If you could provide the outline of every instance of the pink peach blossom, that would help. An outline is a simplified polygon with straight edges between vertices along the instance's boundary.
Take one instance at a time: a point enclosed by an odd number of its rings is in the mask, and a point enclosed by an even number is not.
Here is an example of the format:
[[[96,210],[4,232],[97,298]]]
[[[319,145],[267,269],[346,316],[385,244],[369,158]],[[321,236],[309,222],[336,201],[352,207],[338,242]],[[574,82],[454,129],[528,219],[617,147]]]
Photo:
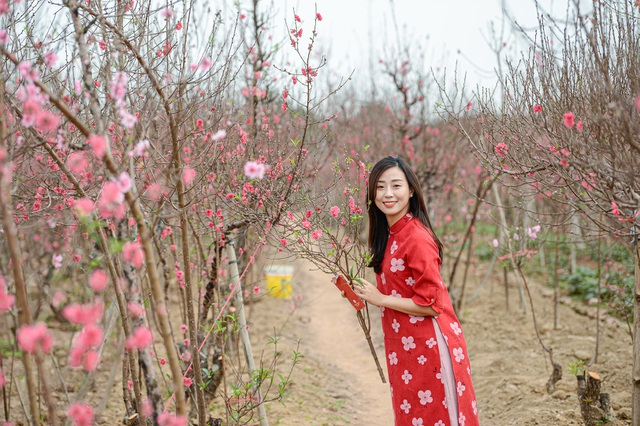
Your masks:
[[[38,323],[34,325],[30,325],[26,324],[21,326],[16,333],[19,346],[24,351],[30,353],[34,353],[39,349],[41,349],[43,353],[49,354],[53,347],[53,338],[45,323]]]
[[[259,163],[252,161],[247,161],[244,166],[244,173],[247,178],[252,179],[263,179],[264,175],[266,169],[264,164]]]
[[[144,258],[145,260],[144,252],[140,243],[136,241],[128,242],[123,246],[123,259],[127,262],[133,264],[138,270],[143,266]]]
[[[41,110],[39,114],[37,114],[36,119],[36,127],[40,130],[46,133],[55,132],[58,128],[60,124],[60,119],[57,115],[45,110]]]
[[[93,290],[97,292],[101,292],[105,290],[108,286],[109,278],[106,272],[101,269],[94,269],[91,274],[90,279],[90,285]]]
[[[127,194],[125,193],[129,192],[132,187],[132,181],[128,173],[124,172],[122,172],[119,176],[117,182],[116,180],[116,184],[118,188],[122,194]]]
[[[14,304],[15,302],[15,296],[11,294],[6,292],[3,288],[0,292],[0,312],[6,312],[10,310]]]
[[[564,114],[563,119],[563,124],[568,128],[573,128],[575,124],[575,117],[574,113],[570,112],[568,112]]]
[[[80,402],[76,402],[68,408],[67,413],[68,417],[73,420],[75,426],[89,426],[93,425],[94,421],[94,415],[93,410],[90,405]]]
[[[196,176],[196,170],[188,166],[183,169],[182,174],[182,180],[185,185],[191,185],[193,182]]]
[[[126,342],[125,347],[127,350],[131,350],[136,349],[142,350],[150,346],[153,341],[151,330],[145,326],[138,326],[135,330],[129,337]]]
[[[506,155],[508,151],[508,146],[504,143],[500,142],[502,143],[498,143],[494,148],[495,153],[501,157],[504,158]]]
[[[94,203],[91,199],[87,198],[81,198],[74,203],[74,208],[78,214],[83,217],[88,217],[93,211],[94,207]]]
[[[146,193],[151,200],[154,201],[159,201],[166,191],[166,190],[165,186],[160,183],[155,182],[149,185],[146,190]]]
[[[613,200],[611,203],[612,210],[612,214],[618,216],[621,214],[620,210],[618,209],[617,202],[616,204]]]
[[[136,115],[130,113],[123,108],[121,108],[118,112],[120,117],[120,121],[123,127],[127,128],[128,129],[132,129],[134,126],[138,121],[138,119]]]
[[[102,328],[94,324],[89,324],[82,328],[80,333],[76,336],[75,343],[79,346],[87,348],[95,348],[99,347],[101,343],[104,336],[104,333]]]
[[[131,157],[139,157],[143,156],[150,146],[150,142],[149,141],[145,139],[137,143],[133,150],[127,154]]]
[[[84,354],[83,369],[88,372],[95,371],[99,363],[99,355],[97,351],[93,350],[89,350]]]
[[[74,324],[81,325],[95,324],[102,318],[104,309],[104,302],[98,299],[95,303],[85,304],[73,303],[66,306],[65,307],[62,312],[62,316]]]
[[[55,52],[51,51],[49,51],[44,54],[43,60],[44,59],[45,66],[48,68],[52,68],[55,64],[57,62],[58,58]]]
[[[102,159],[106,153],[107,145],[107,140],[102,136],[93,134],[88,137],[87,143],[90,147],[95,156],[99,159]]]
[[[211,136],[211,140],[215,142],[216,141],[220,140],[226,137],[227,133],[224,129],[220,129],[222,130],[219,130]]]
[[[124,201],[124,195],[121,190],[117,183],[111,181],[104,184],[98,203],[100,210],[104,209],[110,212],[114,211],[116,207]]]
[[[159,426],[187,426],[188,422],[186,416],[178,415],[171,413],[165,411],[158,416],[158,422]]]
[[[141,317],[144,313],[144,307],[141,305],[137,303],[133,302],[129,302],[127,307],[129,312],[133,317],[137,318]]]
[[[70,171],[74,173],[82,173],[85,171],[87,164],[87,160],[85,157],[84,153],[80,152],[71,152],[67,158],[67,165]]]
[[[56,270],[62,266],[63,256],[60,254],[54,254],[52,257],[52,264]]]
[[[174,15],[174,11],[172,7],[167,7],[160,11],[160,15],[166,19],[169,19],[173,17]]]

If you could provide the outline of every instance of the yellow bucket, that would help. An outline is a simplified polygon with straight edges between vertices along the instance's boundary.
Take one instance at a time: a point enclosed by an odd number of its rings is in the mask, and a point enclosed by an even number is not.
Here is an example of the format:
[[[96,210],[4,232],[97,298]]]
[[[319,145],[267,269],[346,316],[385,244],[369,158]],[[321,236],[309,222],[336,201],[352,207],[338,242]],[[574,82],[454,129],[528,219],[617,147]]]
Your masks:
[[[290,298],[292,291],[292,287],[291,283],[293,276],[294,269],[292,266],[282,265],[271,265],[265,268],[265,276],[267,289],[267,293],[272,296],[278,298]]]

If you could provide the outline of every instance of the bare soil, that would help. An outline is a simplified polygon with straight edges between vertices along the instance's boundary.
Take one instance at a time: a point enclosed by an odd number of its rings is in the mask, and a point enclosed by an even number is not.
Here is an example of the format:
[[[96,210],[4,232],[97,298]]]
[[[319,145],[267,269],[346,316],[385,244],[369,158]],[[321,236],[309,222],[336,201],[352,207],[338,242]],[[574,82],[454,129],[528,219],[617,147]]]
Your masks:
[[[602,391],[610,393],[614,415],[607,425],[631,425],[631,384],[632,342],[626,324],[609,317],[601,320],[601,339],[597,364],[589,364],[595,352],[596,320],[592,318],[595,309],[565,298],[560,307],[560,327],[554,331],[552,291],[530,282],[534,304],[543,342],[553,349],[554,358],[563,368],[563,376],[552,395],[547,394],[545,386],[551,373],[551,365],[536,336],[529,304],[525,313],[519,303],[518,292],[515,287],[509,288],[510,308],[506,308],[505,292],[498,274],[478,291],[482,275],[478,273],[478,278],[471,278],[466,290],[469,300],[460,316],[468,345],[481,422],[484,426],[529,425],[583,425],[576,393],[576,377],[568,373],[568,364],[578,358],[585,358],[589,370],[598,372],[603,378]],[[290,392],[283,404],[271,403],[268,407],[269,422],[273,425],[353,425],[386,426],[394,424],[388,385],[381,382],[367,344],[351,306],[339,294],[327,275],[313,269],[309,263],[297,262],[293,285],[294,293],[292,300],[267,297],[253,307],[252,339],[257,346],[275,331],[282,337],[280,349],[293,348],[298,339],[303,359],[294,372]],[[372,307],[373,335],[380,361],[384,364],[384,351],[377,307]]]

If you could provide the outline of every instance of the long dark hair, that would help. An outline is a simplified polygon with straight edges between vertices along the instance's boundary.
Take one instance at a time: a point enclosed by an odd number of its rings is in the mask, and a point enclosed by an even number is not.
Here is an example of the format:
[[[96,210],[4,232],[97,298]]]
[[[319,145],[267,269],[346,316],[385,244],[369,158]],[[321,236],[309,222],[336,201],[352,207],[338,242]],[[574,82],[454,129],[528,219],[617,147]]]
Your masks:
[[[404,174],[407,180],[409,187],[413,192],[413,197],[410,197],[409,212],[422,223],[431,234],[438,248],[440,257],[442,258],[443,246],[432,227],[428,214],[422,191],[416,175],[401,157],[389,156],[382,159],[375,164],[372,169],[369,176],[367,197],[369,222],[369,230],[368,247],[373,257],[368,266],[373,267],[376,273],[380,273],[381,269],[381,265],[389,236],[388,223],[385,214],[376,206],[375,201],[377,190],[377,185],[381,175],[387,170],[393,167],[399,168]]]

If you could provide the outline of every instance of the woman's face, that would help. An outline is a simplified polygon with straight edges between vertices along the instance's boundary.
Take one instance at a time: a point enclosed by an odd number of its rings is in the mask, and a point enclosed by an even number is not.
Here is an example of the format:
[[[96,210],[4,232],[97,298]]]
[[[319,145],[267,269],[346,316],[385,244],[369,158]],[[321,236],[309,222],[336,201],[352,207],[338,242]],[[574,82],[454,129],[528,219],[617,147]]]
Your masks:
[[[410,188],[405,175],[403,171],[397,167],[391,167],[382,173],[376,185],[375,205],[386,215],[388,226],[392,226],[409,211],[409,204],[410,198],[413,194],[413,190]]]

